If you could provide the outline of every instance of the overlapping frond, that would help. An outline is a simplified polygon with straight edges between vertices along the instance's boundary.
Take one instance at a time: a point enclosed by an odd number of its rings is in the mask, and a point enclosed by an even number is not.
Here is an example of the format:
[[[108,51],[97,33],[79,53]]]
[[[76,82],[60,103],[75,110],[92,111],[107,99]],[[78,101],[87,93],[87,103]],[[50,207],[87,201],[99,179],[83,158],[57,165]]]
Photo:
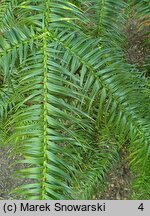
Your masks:
[[[101,192],[103,192],[106,186],[106,180],[105,180],[108,174],[114,166],[118,163],[119,159],[118,150],[119,150],[119,146],[117,142],[117,140],[113,140],[111,136],[108,136],[109,133],[105,133],[107,132],[101,128],[102,132],[97,136],[97,140],[91,143],[91,147],[93,147],[93,149],[84,155],[84,163],[81,164],[81,171],[76,177],[75,181],[73,185],[74,187],[74,191],[76,199],[85,199],[83,200],[92,199],[96,196]]]
[[[58,22],[59,18],[51,20],[50,9],[59,9],[56,4],[50,1],[45,1],[42,12],[43,19],[41,23],[42,25],[35,28],[31,27],[16,27],[4,33],[4,36],[1,37],[1,68],[4,72],[5,80],[7,80],[14,71],[17,65],[18,72],[15,77],[18,83],[15,94],[22,99],[18,101],[13,108],[13,112],[6,125],[9,131],[13,128],[13,133],[8,140],[14,143],[19,150],[23,153],[24,159],[20,163],[25,163],[29,166],[24,170],[19,171],[19,175],[28,178],[33,179],[35,183],[22,187],[21,193],[26,195],[25,198],[36,199],[64,199],[72,196],[67,182],[71,179],[70,175],[74,172],[80,158],[80,152],[84,151],[88,146],[86,141],[92,132],[92,125],[94,121],[88,114],[78,108],[77,104],[82,102],[83,95],[82,90],[79,93],[79,80],[76,76],[72,74],[59,63],[59,58],[57,50],[55,52],[56,43],[53,39],[53,33],[49,29],[50,22]],[[18,6],[30,10],[36,10],[41,12],[38,5],[33,7],[28,5],[32,1],[28,1],[23,4]],[[88,133],[87,138],[83,137],[86,130]],[[73,6],[69,2],[71,12]],[[26,188],[31,189],[27,192]],[[68,23],[70,18],[66,19]],[[62,5],[64,8],[65,1]]]
[[[17,3],[17,1],[15,0],[2,0],[0,3],[0,31],[3,32],[9,29],[16,24],[15,23],[14,21],[15,19],[13,12],[14,8]]]
[[[98,116],[97,121],[99,126],[101,117],[107,126],[113,127],[117,134],[118,130],[121,136],[129,137],[131,140],[131,146],[133,146],[135,152],[138,147],[140,153],[131,162],[135,171],[142,172],[138,175],[142,175],[143,171],[146,167],[149,160],[149,116],[149,97],[146,92],[146,88],[144,84],[143,79],[136,75],[136,71],[135,74],[130,72],[130,67],[123,63],[119,67],[120,62],[111,63],[117,59],[111,56],[108,52],[99,49],[93,48],[89,53],[89,47],[93,46],[81,36],[73,39],[72,37],[67,39],[65,35],[65,40],[61,33],[56,39],[63,47],[65,47],[69,53],[68,63],[72,54],[76,60],[81,62],[84,66],[84,76],[85,80],[86,92],[87,92],[96,87],[95,92],[101,91],[99,102]],[[140,159],[142,154],[146,156],[144,161]],[[82,76],[83,72],[81,68],[80,72]],[[136,167],[140,167],[140,169],[136,169]],[[93,98],[90,99],[93,101]]]

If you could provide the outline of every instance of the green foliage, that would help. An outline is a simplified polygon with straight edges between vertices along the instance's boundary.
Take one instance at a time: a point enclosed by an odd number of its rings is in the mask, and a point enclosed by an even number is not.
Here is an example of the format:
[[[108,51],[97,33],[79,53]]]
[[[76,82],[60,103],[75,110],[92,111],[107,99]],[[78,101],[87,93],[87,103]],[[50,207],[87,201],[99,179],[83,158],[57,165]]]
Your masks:
[[[148,82],[148,78],[134,65],[128,63],[125,56],[125,49],[127,41],[124,31],[126,22],[130,15],[129,7],[136,7],[140,18],[146,17],[150,8],[148,2],[136,4],[132,1],[128,3],[122,0],[117,1],[107,0],[76,1],[58,0],[29,0],[25,1],[15,0],[13,1],[1,1],[0,18],[0,125],[0,141],[14,146],[17,153],[21,153],[23,159],[17,162],[27,165],[25,169],[18,170],[16,174],[19,178],[29,178],[31,183],[22,186],[14,192],[24,195],[24,199],[91,199],[96,192],[96,188],[99,183],[104,187],[108,173],[115,166],[119,159],[119,150],[126,141],[130,142],[128,149],[131,169],[135,176],[133,183],[133,198],[140,199],[148,199],[150,190],[150,149],[149,145],[150,135],[150,123],[149,106],[150,102]],[[146,21],[141,22],[140,28],[144,28]]]

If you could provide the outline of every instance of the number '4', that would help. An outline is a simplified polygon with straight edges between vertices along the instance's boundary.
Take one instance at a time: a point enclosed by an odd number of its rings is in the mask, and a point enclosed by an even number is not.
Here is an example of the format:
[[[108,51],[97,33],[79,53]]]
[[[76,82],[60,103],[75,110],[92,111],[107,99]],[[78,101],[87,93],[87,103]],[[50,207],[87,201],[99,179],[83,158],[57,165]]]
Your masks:
[[[138,208],[139,210],[143,211],[144,209],[143,203],[141,203]]]

